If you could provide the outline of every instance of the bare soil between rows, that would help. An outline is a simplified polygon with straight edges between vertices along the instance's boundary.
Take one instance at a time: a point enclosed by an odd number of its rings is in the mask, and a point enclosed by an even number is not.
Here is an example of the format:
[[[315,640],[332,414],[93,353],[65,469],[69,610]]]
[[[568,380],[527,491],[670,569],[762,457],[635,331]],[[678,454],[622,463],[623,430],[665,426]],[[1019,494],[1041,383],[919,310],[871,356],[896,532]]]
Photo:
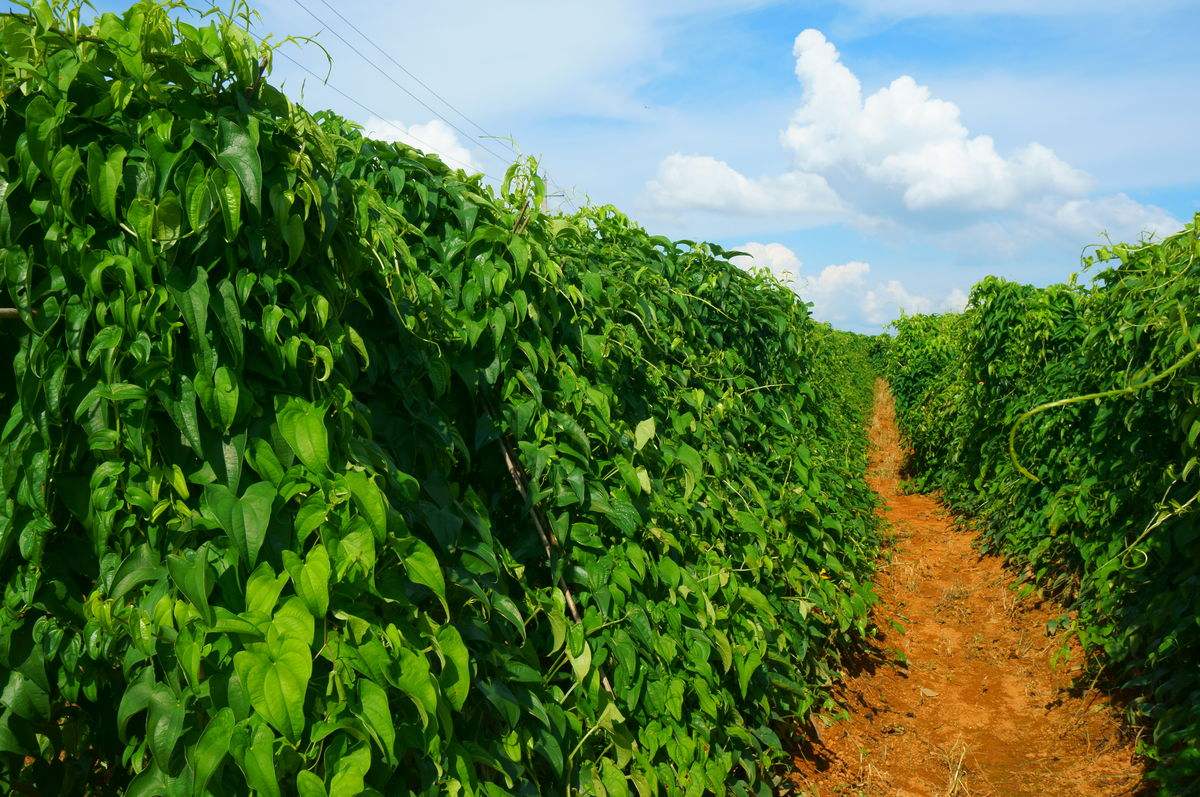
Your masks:
[[[975,534],[961,528],[932,495],[904,495],[899,482],[904,453],[887,385],[878,382],[872,423],[869,480],[883,502],[881,513],[890,528],[891,547],[876,577],[879,600],[874,619],[881,631],[864,656],[850,664],[838,692],[850,718],[817,720],[814,743],[796,754],[791,779],[795,793],[810,795],[1078,795],[1090,797],[1141,794],[1143,766],[1134,753],[1135,743],[1112,704],[1082,677],[1081,654],[1073,645],[1066,660],[1054,660],[1068,639],[1047,633],[1047,623],[1064,610],[1051,602],[1018,597],[1014,576],[998,557],[979,554]]]

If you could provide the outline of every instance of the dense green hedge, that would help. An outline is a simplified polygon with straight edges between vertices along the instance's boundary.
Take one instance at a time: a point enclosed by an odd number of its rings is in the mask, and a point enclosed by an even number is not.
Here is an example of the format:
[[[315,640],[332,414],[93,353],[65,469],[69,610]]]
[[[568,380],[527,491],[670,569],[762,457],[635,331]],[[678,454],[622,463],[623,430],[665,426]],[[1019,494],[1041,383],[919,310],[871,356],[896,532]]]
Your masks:
[[[825,701],[841,648],[866,630],[876,520],[862,473],[871,376],[866,340],[816,324],[791,293],[769,278],[734,269],[720,248],[651,236],[609,207],[562,217],[541,213],[544,186],[530,167],[513,168],[500,192],[403,146],[368,141],[346,120],[297,107],[267,82],[272,54],[229,19],[215,15],[197,28],[153,1],[84,25],[75,5],[39,1],[0,19],[0,237],[4,296],[20,318],[0,321],[0,782],[5,790],[153,794],[544,793],[768,793],[783,734]]]
[[[1041,289],[990,278],[976,286],[964,314],[907,317],[898,322],[888,368],[902,428],[913,444],[919,480],[944,491],[951,504],[980,518],[988,543],[1029,568],[1034,578],[1069,599],[1078,616],[1074,627],[1111,685],[1131,688],[1133,715],[1153,728],[1144,748],[1154,763],[1153,775],[1169,793],[1200,781],[1200,514],[1200,474],[1196,470],[1200,430],[1200,248],[1195,224],[1159,244],[1111,246],[1098,251],[1093,263],[1102,265],[1090,287],[1073,282]],[[1050,401],[1061,403],[1038,411],[1018,425],[1014,443],[1019,465],[1009,455],[1010,432],[1023,414]]]

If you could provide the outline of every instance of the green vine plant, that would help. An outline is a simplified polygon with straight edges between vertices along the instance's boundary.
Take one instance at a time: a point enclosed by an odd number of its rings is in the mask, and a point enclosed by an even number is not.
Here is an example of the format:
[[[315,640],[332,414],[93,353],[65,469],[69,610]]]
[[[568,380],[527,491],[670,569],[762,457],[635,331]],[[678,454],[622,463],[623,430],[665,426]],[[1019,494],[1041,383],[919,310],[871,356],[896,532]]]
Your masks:
[[[1086,650],[1090,681],[1126,690],[1130,719],[1147,727],[1139,747],[1148,760],[1150,776],[1164,795],[1187,794],[1200,779],[1200,680],[1194,663],[1200,655],[1200,592],[1200,529],[1194,509],[1200,501],[1200,345],[1188,319],[1200,312],[1200,215],[1183,230],[1162,240],[1103,246],[1086,265],[1107,264],[1086,288],[1075,281],[1041,288],[988,278],[976,285],[964,313],[902,318],[883,358],[896,400],[898,424],[911,443],[918,485],[939,490],[952,508],[975,518],[987,548],[1002,553],[1038,587],[1066,602],[1072,613],[1053,628],[1072,632]],[[1021,460],[1037,462],[1036,473]]]
[[[1020,414],[1010,427],[1008,437],[1008,447],[1010,458],[1015,469],[1028,480],[1036,483],[1041,480],[1022,465],[1016,452],[1016,436],[1021,426],[1035,416],[1043,412],[1084,402],[1099,401],[1126,396],[1130,396],[1155,385],[1169,378],[1192,363],[1200,353],[1200,341],[1196,341],[1190,350],[1165,369],[1151,376],[1123,387],[1055,400],[1040,404]],[[1179,304],[1178,308],[1180,325],[1186,338],[1192,338],[1183,307]]]
[[[794,733],[834,706],[830,691],[845,652],[869,633],[877,521],[865,476],[865,424],[874,376],[868,339],[818,324],[792,292],[766,275],[742,272],[720,246],[654,237],[611,206],[552,214],[536,161],[521,159],[497,186],[403,145],[369,140],[351,120],[303,108],[270,83],[276,46],[309,40],[252,35],[253,7],[238,1],[225,11],[143,0],[121,13],[85,14],[80,2],[29,0],[0,20],[0,292],[11,311],[0,324],[0,788],[17,793],[169,795],[302,795],[773,794]]]

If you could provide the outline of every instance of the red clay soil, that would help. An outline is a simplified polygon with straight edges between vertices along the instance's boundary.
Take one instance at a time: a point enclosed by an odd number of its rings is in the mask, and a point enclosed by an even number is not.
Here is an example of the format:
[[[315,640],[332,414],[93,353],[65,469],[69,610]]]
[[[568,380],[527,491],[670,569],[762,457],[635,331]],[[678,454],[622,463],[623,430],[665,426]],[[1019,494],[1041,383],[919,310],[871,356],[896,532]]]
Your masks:
[[[899,473],[903,452],[888,388],[879,382],[872,425],[870,483],[884,502],[882,513],[894,536],[888,560],[881,563],[876,584],[881,599],[873,617],[880,630],[869,651],[845,673],[839,696],[850,718],[815,722],[820,738],[795,757],[794,792],[809,795],[1085,795],[1089,797],[1139,794],[1142,766],[1114,708],[1081,678],[1080,651],[1069,647],[1069,657],[1052,667],[1052,658],[1067,645],[1066,637],[1047,634],[1047,621],[1064,613],[1061,607],[1032,598],[1018,599],[1014,577],[996,557],[979,555],[975,535],[958,527],[933,496],[902,494]]]

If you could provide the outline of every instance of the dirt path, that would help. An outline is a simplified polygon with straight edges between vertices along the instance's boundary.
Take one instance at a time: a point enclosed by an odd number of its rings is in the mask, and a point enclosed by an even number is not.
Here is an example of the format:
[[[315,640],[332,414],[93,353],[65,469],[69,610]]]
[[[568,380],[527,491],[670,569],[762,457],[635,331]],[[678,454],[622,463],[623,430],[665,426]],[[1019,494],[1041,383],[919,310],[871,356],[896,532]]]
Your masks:
[[[891,560],[882,564],[876,581],[881,598],[875,617],[882,634],[867,657],[847,672],[841,696],[851,717],[820,729],[821,741],[798,756],[793,780],[799,793],[813,795],[1136,795],[1141,769],[1109,703],[1097,692],[1072,687],[1080,672],[1078,651],[1054,668],[1050,659],[1064,642],[1046,635],[1046,622],[1062,612],[1058,606],[1015,597],[1013,578],[997,557],[981,557],[973,546],[974,536],[955,528],[949,514],[931,496],[902,494],[898,475],[903,456],[889,390],[879,382],[871,431],[871,484],[885,502],[883,513],[894,536]]]

